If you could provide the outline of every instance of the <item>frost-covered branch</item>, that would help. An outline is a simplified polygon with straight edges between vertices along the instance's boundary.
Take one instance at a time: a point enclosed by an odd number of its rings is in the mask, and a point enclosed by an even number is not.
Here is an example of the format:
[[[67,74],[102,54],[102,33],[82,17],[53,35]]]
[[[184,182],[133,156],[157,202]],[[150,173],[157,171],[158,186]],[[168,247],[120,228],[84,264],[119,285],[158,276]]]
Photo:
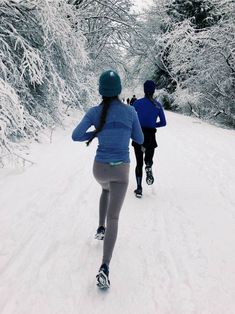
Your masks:
[[[66,106],[70,105],[85,108],[96,99],[96,91],[92,88],[96,81],[93,71],[89,71],[90,61],[85,46],[86,40],[79,25],[80,19],[78,12],[63,0],[34,0],[30,1],[26,0],[16,1],[0,1],[0,101],[0,140],[0,157],[10,153],[17,158],[23,158],[18,150],[19,142],[33,140],[40,141],[40,135],[43,130],[49,129],[56,124],[61,124]],[[73,27],[76,20],[77,28]]]

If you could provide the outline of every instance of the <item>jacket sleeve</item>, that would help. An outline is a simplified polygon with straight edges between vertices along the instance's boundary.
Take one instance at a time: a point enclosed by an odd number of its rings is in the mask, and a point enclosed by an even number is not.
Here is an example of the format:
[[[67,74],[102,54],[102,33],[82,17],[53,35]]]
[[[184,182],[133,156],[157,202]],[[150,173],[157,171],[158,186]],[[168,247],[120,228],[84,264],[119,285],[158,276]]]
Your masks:
[[[137,113],[136,112],[133,107],[133,119],[132,130],[131,137],[133,141],[141,145],[144,141],[144,137],[140,124]]]
[[[159,110],[159,117],[160,121],[158,122],[156,122],[156,128],[158,128],[166,126],[166,120],[163,108],[162,109],[162,105]]]
[[[85,132],[93,125],[91,114],[91,110],[89,110],[85,115],[81,121],[74,130],[72,134],[72,140],[75,141],[84,141],[89,140],[94,133],[94,131]]]

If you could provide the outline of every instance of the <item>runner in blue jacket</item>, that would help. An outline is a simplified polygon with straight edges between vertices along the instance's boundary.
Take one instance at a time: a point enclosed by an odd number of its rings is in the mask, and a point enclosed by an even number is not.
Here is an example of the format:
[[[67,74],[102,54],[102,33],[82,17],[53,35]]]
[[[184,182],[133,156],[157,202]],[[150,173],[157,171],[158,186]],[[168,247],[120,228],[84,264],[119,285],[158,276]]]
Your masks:
[[[103,251],[103,257],[97,278],[97,285],[101,288],[108,288],[110,284],[109,277],[109,266],[117,236],[119,214],[126,194],[129,178],[129,165],[130,161],[129,154],[129,143],[131,138],[140,145],[144,142],[144,138],[138,118],[137,114],[134,108],[126,105],[119,100],[118,96],[121,92],[122,87],[120,77],[116,72],[110,70],[105,72],[100,76],[99,83],[99,92],[102,97],[102,101],[100,105],[90,108],[73,132],[72,137],[73,141],[87,141],[87,146],[96,136],[99,140],[93,167],[93,173],[95,178],[102,188],[99,205],[99,225],[96,233],[95,238],[99,240],[104,240]],[[91,126],[95,126],[95,131],[87,131]]]
[[[143,146],[133,140],[132,144],[134,148],[135,152],[136,160],[137,164],[135,170],[136,179],[137,185],[137,189],[134,191],[137,197],[142,197],[142,187],[143,165],[145,161],[146,181],[148,185],[153,184],[154,180],[152,170],[154,151],[157,146],[156,137],[156,129],[161,127],[166,126],[166,120],[164,112],[162,106],[158,101],[153,98],[156,86],[154,82],[148,79],[144,84],[144,89],[145,97],[135,101],[133,106],[137,112],[138,116],[144,135],[144,141]]]

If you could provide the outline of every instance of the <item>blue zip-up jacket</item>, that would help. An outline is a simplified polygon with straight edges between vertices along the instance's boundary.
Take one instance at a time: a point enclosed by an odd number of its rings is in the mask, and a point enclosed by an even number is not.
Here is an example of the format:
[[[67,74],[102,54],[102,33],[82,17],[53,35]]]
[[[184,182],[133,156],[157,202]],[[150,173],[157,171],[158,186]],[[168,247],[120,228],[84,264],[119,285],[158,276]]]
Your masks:
[[[148,128],[157,128],[161,127],[166,126],[166,120],[164,112],[162,106],[159,102],[154,99],[154,104],[146,97],[145,97],[135,101],[133,105],[138,115],[141,126],[141,127]],[[156,120],[160,119],[160,121]]]
[[[144,140],[144,136],[142,132],[136,111],[133,107],[125,105],[120,100],[115,100],[110,105],[107,115],[105,124],[102,130],[97,134],[98,140],[98,147],[96,153],[95,160],[102,163],[123,162],[130,162],[129,155],[129,145],[130,139],[132,139],[139,144],[142,144]],[[90,109],[85,115],[73,132],[72,137],[74,141],[88,141],[94,133],[94,131],[87,131],[91,126],[98,127],[100,116],[102,109],[102,105],[98,105]]]

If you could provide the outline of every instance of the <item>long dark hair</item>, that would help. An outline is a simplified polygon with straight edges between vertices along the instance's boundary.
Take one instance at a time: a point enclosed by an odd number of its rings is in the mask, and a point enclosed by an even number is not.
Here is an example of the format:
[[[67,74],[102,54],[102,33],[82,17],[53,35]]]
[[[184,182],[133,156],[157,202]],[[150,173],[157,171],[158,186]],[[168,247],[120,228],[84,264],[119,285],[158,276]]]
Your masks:
[[[159,108],[159,105],[158,104],[153,97],[153,94],[147,94],[149,93],[145,94],[146,98],[155,106],[153,107]]]
[[[118,100],[118,96],[111,97],[107,97],[103,96],[101,106],[102,104],[102,109],[98,126],[95,131],[93,135],[86,143],[87,146],[89,146],[89,145],[96,136],[103,128],[106,121],[106,119],[109,107],[110,107],[110,103],[114,100]]]

